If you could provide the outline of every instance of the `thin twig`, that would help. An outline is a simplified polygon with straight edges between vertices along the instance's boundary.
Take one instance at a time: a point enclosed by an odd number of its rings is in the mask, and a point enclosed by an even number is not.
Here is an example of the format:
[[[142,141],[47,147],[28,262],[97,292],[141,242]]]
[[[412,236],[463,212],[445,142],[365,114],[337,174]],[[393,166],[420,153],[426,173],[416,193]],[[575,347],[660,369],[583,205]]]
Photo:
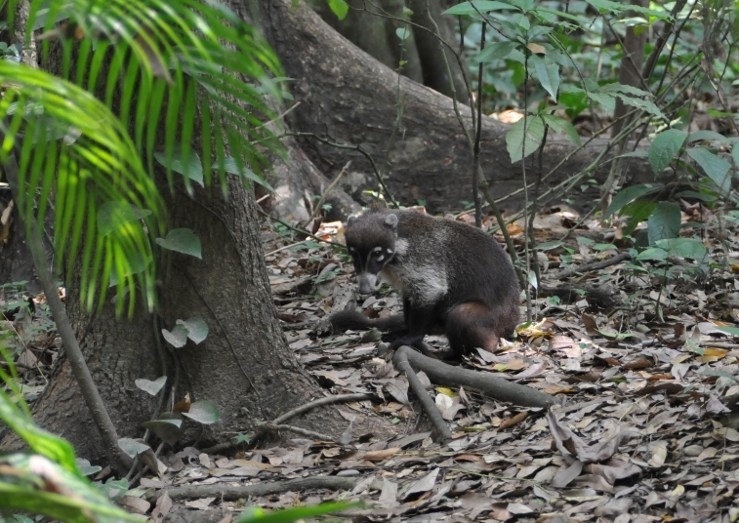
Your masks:
[[[369,393],[357,393],[355,394],[347,394],[327,396],[310,402],[300,406],[285,413],[273,420],[272,424],[277,425],[281,424],[291,418],[321,406],[338,403],[372,400],[377,398],[376,395]]]
[[[315,205],[309,217],[305,222],[306,225],[310,223],[316,215],[321,208],[327,196],[333,189],[338,183],[345,173],[346,173],[352,162],[352,160],[349,160],[334,179],[323,193],[318,201]]]
[[[607,260],[596,261],[585,263],[578,266],[571,266],[557,274],[553,279],[557,280],[561,280],[577,273],[583,273],[591,271],[598,270],[614,265],[623,261],[631,259],[631,255],[627,252],[623,252],[606,259]]]
[[[65,354],[86,404],[103,440],[106,456],[111,467],[122,474],[127,470],[122,458],[122,454],[118,446],[118,437],[117,432],[93,379],[77,340],[53,279],[51,270],[47,265],[39,224],[34,220],[26,224],[27,242],[52,316],[57,326],[57,330],[62,340]],[[15,154],[11,151],[7,156],[4,163],[4,171],[16,201],[19,191],[26,189],[18,186],[18,168]],[[23,222],[23,213],[18,212],[19,221]]]
[[[476,110],[477,110],[477,123],[475,131],[475,139],[473,151],[474,162],[473,164],[472,183],[473,199],[475,211],[475,224],[477,228],[482,228],[482,213],[479,189],[479,178],[478,173],[481,172],[480,144],[482,131],[481,127],[483,72],[484,63],[480,62],[478,69],[478,86]],[[482,27],[480,41],[480,51],[484,51],[487,22],[483,22]]]
[[[353,150],[361,154],[369,161],[375,175],[386,196],[395,208],[400,208],[400,206],[394,198],[392,194],[387,187],[384,181],[381,171],[377,166],[371,154],[366,151],[360,145],[353,145],[334,142],[326,138],[324,138],[314,133],[304,132],[289,132],[282,135],[283,136],[300,136],[313,138],[327,145],[340,149]]]
[[[307,429],[290,425],[283,425],[285,424],[276,425],[272,423],[265,423],[257,426],[258,430],[263,431],[267,430],[278,431],[288,431],[320,441],[336,441],[335,438],[330,435]]]
[[[326,240],[307,231],[298,227],[292,225],[279,218],[270,215],[259,208],[256,208],[258,212],[265,217],[273,221],[275,221],[288,228],[298,233],[309,237],[314,239],[319,242],[344,248],[345,246],[337,242]]]

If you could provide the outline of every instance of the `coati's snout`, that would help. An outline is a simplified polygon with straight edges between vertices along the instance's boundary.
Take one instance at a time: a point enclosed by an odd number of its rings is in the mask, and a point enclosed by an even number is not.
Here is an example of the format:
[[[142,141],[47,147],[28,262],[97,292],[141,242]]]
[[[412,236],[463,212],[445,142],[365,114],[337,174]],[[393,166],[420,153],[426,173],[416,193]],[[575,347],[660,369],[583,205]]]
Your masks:
[[[377,275],[364,273],[365,274],[358,274],[359,293],[362,295],[368,295],[372,293],[377,285]]]
[[[374,220],[370,221],[366,219],[364,215],[357,217],[350,217],[347,223],[345,236],[348,251],[352,258],[359,286],[359,293],[363,295],[371,294],[376,288],[379,275],[387,263],[391,261],[395,254],[395,240],[397,235],[396,230],[398,219],[395,214],[389,214],[381,221]]]

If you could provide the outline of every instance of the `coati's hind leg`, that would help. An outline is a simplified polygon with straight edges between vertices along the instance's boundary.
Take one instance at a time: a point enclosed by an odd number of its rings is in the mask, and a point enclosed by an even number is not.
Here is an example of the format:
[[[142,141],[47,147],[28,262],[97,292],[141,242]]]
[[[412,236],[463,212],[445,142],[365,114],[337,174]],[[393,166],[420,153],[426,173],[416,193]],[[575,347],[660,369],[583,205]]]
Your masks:
[[[455,306],[449,311],[446,320],[446,334],[449,341],[452,353],[459,356],[466,354],[478,347],[491,352],[495,350],[499,343],[500,335],[507,334],[508,326],[499,324],[503,319],[505,323],[506,318],[502,318],[492,309],[480,301],[463,302]]]

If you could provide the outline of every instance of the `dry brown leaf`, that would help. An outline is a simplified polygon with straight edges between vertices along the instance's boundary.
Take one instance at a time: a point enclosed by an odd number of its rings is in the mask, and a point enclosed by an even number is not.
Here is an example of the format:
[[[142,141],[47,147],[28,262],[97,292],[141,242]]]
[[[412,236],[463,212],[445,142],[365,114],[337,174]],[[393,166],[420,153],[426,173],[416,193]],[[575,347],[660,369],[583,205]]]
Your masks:
[[[527,47],[532,53],[537,54],[546,55],[546,48],[538,44],[531,42],[527,44]]]
[[[528,411],[523,411],[509,418],[504,419],[500,425],[498,430],[504,430],[513,426],[526,419],[528,415]]]
[[[607,482],[613,485],[617,480],[621,480],[639,475],[642,471],[640,467],[633,463],[624,462],[624,461],[613,459],[603,464],[594,463],[586,465],[585,470],[590,473],[599,475],[604,477]]]
[[[141,498],[132,496],[122,496],[116,499],[117,503],[130,512],[138,514],[146,514],[151,506],[149,502]]]
[[[190,500],[185,502],[185,506],[192,509],[200,510],[204,510],[208,508],[216,499],[215,497],[205,497],[207,498],[202,498],[194,500]]]
[[[623,369],[632,370],[636,370],[641,369],[648,368],[653,366],[653,361],[649,359],[642,356],[639,356],[622,365]]]
[[[434,488],[440,469],[439,468],[435,468],[420,479],[411,485],[404,495],[403,499],[406,500],[410,497],[415,494],[428,492]]]
[[[157,499],[155,506],[152,512],[151,517],[154,522],[160,523],[163,519],[170,511],[173,505],[173,502],[170,497],[166,489]]]
[[[173,408],[173,412],[178,413],[185,413],[189,412],[191,404],[191,399],[188,392],[186,393],[184,398],[175,404]]]
[[[520,516],[522,515],[531,514],[535,512],[532,508],[526,505],[519,503],[508,503],[507,508],[508,512],[514,515]]]
[[[399,447],[393,447],[387,449],[367,452],[361,457],[368,461],[382,461],[398,453],[402,449]]]
[[[595,474],[587,474],[576,477],[573,484],[579,487],[590,488],[600,492],[613,493],[614,491],[613,485],[608,482],[603,476]]]
[[[712,415],[716,415],[723,414],[731,412],[718,397],[714,394],[712,394],[709,399],[706,405],[706,411]]]
[[[718,361],[724,358],[728,351],[724,349],[714,348],[705,348],[701,356],[695,357],[696,361],[703,363],[710,363]]]
[[[551,485],[556,488],[566,488],[575,478],[579,476],[583,468],[583,463],[578,460],[574,460],[569,467],[560,470],[553,478],[551,482]]]
[[[581,316],[581,320],[589,336],[595,337],[599,335],[597,324],[594,317],[591,315],[584,312]]]
[[[610,459],[618,449],[618,447],[624,440],[632,437],[636,433],[631,429],[627,428],[619,430],[609,438],[597,442],[591,446],[586,445],[582,439],[565,426],[560,424],[557,420],[554,412],[550,411],[547,414],[547,420],[556,445],[559,451],[564,455],[569,454],[586,464],[588,463],[601,462]]]
[[[386,478],[383,478],[383,483],[381,492],[378,501],[382,507],[388,508],[392,508],[399,505],[397,498],[398,485]]]
[[[650,450],[651,456],[648,461],[648,464],[653,467],[661,467],[664,465],[667,455],[667,446],[666,442],[659,441],[650,445]]]

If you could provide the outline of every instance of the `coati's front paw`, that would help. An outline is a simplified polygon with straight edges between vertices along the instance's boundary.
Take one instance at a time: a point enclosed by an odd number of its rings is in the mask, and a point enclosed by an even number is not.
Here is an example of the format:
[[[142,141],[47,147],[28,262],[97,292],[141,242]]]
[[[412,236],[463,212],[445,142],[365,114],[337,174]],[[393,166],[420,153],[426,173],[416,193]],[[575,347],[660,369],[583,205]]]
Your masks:
[[[389,350],[395,350],[402,346],[406,345],[417,349],[423,351],[424,347],[423,341],[424,335],[420,336],[404,336],[398,339],[393,341],[390,345]]]

